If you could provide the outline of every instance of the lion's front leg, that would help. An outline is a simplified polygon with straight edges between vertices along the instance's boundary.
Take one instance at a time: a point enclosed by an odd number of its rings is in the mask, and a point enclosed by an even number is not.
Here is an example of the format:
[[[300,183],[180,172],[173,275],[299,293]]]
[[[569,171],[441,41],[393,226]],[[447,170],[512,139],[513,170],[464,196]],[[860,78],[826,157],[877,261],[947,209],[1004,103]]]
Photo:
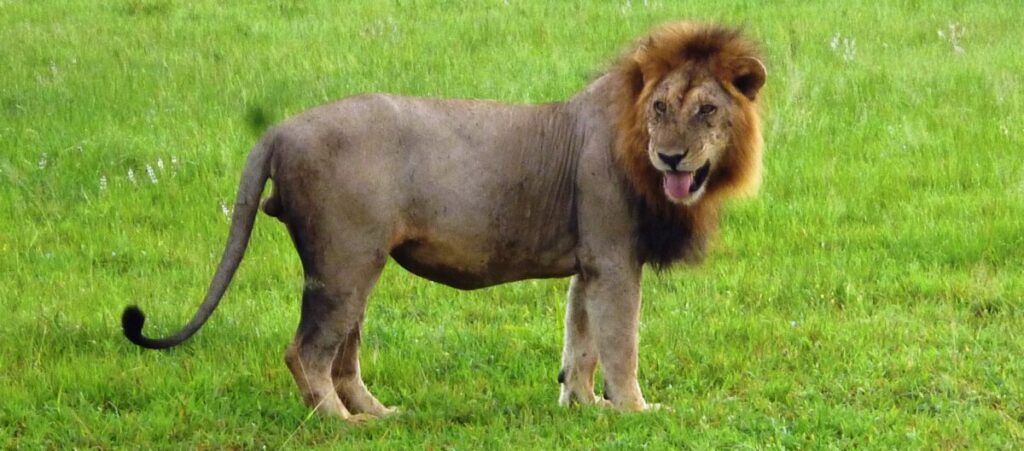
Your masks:
[[[615,407],[623,410],[640,411],[649,409],[641,392],[637,378],[638,358],[638,332],[640,304],[640,281],[639,268],[634,271],[625,271],[621,267],[616,270],[604,271],[590,283],[587,292],[587,311],[604,377],[605,387],[604,397]]]
[[[598,354],[588,318],[586,303],[587,282],[579,276],[574,276],[570,284],[565,320],[565,333],[562,364],[558,377],[561,389],[559,400],[560,405],[567,406],[577,402],[584,404],[592,404],[598,401],[594,393],[594,375],[598,359]]]

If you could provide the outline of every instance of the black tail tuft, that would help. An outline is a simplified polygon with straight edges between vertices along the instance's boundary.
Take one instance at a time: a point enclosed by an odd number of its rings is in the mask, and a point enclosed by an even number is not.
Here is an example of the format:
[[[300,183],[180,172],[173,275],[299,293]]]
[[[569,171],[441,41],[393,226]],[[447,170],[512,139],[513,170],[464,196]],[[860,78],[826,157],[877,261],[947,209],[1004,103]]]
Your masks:
[[[126,307],[122,315],[122,327],[125,335],[131,342],[144,347],[144,339],[142,336],[142,329],[145,322],[145,314],[136,306]]]

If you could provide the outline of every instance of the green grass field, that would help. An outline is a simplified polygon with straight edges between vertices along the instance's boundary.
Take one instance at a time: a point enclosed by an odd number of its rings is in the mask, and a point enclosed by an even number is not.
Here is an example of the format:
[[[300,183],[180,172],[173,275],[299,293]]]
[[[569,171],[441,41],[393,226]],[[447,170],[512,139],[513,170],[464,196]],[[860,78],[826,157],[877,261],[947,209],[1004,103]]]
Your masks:
[[[667,448],[1019,448],[1024,446],[1024,33],[1024,4],[1018,1],[675,2],[666,0],[601,2],[481,1],[446,6],[424,1],[337,2],[288,0],[249,2],[138,0],[0,1],[0,440],[1,448]],[[741,25],[763,44],[769,76],[765,94],[765,181],[759,198],[731,203],[707,263],[645,275],[640,368],[646,397],[672,410],[641,414],[557,406],[565,280],[528,281],[465,293],[419,279],[390,264],[370,301],[362,351],[364,378],[378,397],[405,410],[400,416],[358,427],[308,414],[281,357],[298,321],[302,271],[283,226],[261,214],[246,258],[220,310],[191,342],[168,352],[141,351],[122,337],[118,318],[125,305],[137,303],[147,312],[150,336],[175,331],[194,313],[220,256],[239,172],[249,149],[266,126],[316,104],[365,91],[538,103],[565,99],[602,71],[630,40],[656,24],[680,17]]]

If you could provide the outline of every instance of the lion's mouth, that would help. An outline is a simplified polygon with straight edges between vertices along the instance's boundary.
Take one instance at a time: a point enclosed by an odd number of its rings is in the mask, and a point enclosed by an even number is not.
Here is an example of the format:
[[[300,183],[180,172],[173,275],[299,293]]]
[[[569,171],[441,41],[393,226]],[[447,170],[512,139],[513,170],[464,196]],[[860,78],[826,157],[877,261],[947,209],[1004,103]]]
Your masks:
[[[710,170],[710,159],[707,162],[695,171],[672,171],[664,173],[663,182],[663,187],[666,195],[673,201],[682,201],[686,200],[701,189],[707,180]]]

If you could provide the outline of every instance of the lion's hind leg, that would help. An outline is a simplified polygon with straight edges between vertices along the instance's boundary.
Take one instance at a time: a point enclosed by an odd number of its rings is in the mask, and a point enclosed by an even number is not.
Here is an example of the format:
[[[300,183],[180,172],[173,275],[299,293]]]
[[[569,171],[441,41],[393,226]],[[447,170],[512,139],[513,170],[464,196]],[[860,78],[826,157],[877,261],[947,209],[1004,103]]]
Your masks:
[[[376,399],[366,386],[361,376],[358,353],[361,341],[361,327],[362,321],[361,319],[349,333],[334,359],[332,370],[332,377],[339,397],[352,413],[360,413],[380,417],[394,413],[398,410],[394,407],[386,407]]]
[[[286,363],[291,371],[307,405],[320,413],[336,416],[352,421],[361,421],[387,412],[382,406],[378,409],[365,397],[373,395],[359,396],[358,388],[366,389],[359,377],[356,349],[359,345],[359,335],[368,296],[377,280],[386,260],[386,252],[373,246],[376,241],[368,234],[351,233],[345,236],[333,235],[320,241],[311,233],[290,223],[290,230],[303,264],[305,280],[300,321],[296,335],[285,356]],[[354,230],[341,224],[330,224],[331,229],[340,232]],[[348,364],[336,365],[339,360]]]
[[[308,280],[303,294],[301,319],[295,338],[286,351],[285,360],[301,392],[305,404],[319,413],[349,419],[353,416],[337,395],[331,375],[331,364],[344,338],[337,328],[345,323],[345,315],[341,312],[344,302],[338,302],[339,298],[344,299],[345,295],[341,293],[330,293],[322,286],[313,286],[319,283]]]

